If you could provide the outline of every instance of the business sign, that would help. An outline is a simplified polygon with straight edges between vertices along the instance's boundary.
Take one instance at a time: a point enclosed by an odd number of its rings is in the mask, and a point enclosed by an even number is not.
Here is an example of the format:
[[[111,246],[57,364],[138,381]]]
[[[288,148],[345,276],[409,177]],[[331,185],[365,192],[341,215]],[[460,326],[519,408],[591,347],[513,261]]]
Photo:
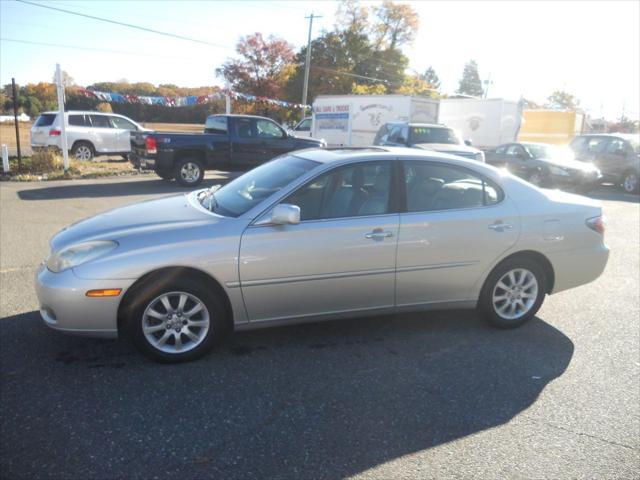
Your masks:
[[[314,121],[316,124],[316,130],[318,131],[329,130],[334,131],[349,132],[349,119],[350,105],[346,104],[341,104],[339,105],[320,105],[314,107]]]

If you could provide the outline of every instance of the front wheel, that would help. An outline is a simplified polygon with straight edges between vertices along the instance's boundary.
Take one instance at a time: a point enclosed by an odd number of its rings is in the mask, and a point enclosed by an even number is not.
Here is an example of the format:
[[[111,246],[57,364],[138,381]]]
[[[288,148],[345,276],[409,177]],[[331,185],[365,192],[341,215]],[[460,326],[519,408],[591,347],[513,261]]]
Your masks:
[[[621,183],[623,190],[627,193],[635,193],[638,191],[639,185],[638,173],[634,171],[627,171],[623,176],[622,183]]]
[[[223,303],[216,295],[200,285],[187,279],[178,278],[169,285],[157,287],[152,284],[138,292],[132,302],[135,306],[128,319],[127,329],[134,343],[143,354],[156,361],[167,363],[175,363],[193,360],[207,353],[226,332],[227,314]]]
[[[199,160],[192,158],[182,158],[176,163],[174,173],[176,181],[181,185],[187,187],[194,187],[201,183],[204,177],[204,168],[202,164]]]
[[[499,265],[488,277],[483,287],[479,301],[479,308],[487,321],[500,328],[515,328],[525,323],[535,316],[543,302],[546,292],[546,278],[543,270],[538,263],[528,258],[515,258],[506,261]]]
[[[545,179],[542,174],[542,173],[538,172],[535,172],[528,176],[528,182],[538,187],[543,187],[545,183]]]

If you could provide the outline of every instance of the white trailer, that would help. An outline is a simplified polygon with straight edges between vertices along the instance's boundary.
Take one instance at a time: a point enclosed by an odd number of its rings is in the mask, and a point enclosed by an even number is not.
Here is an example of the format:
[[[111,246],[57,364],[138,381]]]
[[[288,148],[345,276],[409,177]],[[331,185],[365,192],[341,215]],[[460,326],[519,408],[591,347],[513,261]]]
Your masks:
[[[329,146],[365,146],[372,145],[377,132],[384,123],[395,121],[407,121],[425,123],[436,123],[438,118],[438,100],[402,95],[321,95],[316,98],[313,104],[312,137],[324,139]]]
[[[475,147],[483,149],[492,148],[501,144],[516,141],[522,122],[522,107],[520,102],[500,99],[450,98],[440,99],[439,117],[438,121],[458,131],[464,140],[470,140]]]

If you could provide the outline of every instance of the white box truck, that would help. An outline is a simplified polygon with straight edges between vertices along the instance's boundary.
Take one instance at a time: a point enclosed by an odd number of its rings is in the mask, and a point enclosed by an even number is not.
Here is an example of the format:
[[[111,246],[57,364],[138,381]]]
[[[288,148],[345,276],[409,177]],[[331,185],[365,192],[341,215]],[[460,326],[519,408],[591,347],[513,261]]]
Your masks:
[[[365,146],[372,145],[377,132],[384,123],[395,121],[407,121],[423,123],[436,123],[438,118],[438,100],[402,95],[321,95],[316,98],[313,104],[312,137],[325,140],[329,146]]]
[[[501,99],[449,98],[440,99],[438,122],[458,131],[463,139],[471,141],[472,145],[481,149],[489,149],[504,143],[515,142],[517,138],[522,122],[522,107],[520,102]]]

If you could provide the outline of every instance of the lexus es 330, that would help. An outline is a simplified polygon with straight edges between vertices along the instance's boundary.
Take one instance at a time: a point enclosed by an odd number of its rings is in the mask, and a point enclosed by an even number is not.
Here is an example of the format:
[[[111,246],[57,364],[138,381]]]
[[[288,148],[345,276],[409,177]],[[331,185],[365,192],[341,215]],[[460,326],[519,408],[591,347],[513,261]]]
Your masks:
[[[51,254],[37,272],[36,287],[42,316],[46,325],[65,332],[95,336],[130,336],[142,352],[159,361],[188,361],[205,353],[228,331],[409,310],[476,308],[491,324],[507,328],[521,325],[535,316],[545,296],[590,282],[602,273],[608,258],[601,207],[593,200],[563,192],[540,189],[494,167],[444,154],[388,147],[353,150],[307,150],[285,155],[244,174],[219,189],[207,189],[118,208],[77,223],[58,233],[51,241]]]

